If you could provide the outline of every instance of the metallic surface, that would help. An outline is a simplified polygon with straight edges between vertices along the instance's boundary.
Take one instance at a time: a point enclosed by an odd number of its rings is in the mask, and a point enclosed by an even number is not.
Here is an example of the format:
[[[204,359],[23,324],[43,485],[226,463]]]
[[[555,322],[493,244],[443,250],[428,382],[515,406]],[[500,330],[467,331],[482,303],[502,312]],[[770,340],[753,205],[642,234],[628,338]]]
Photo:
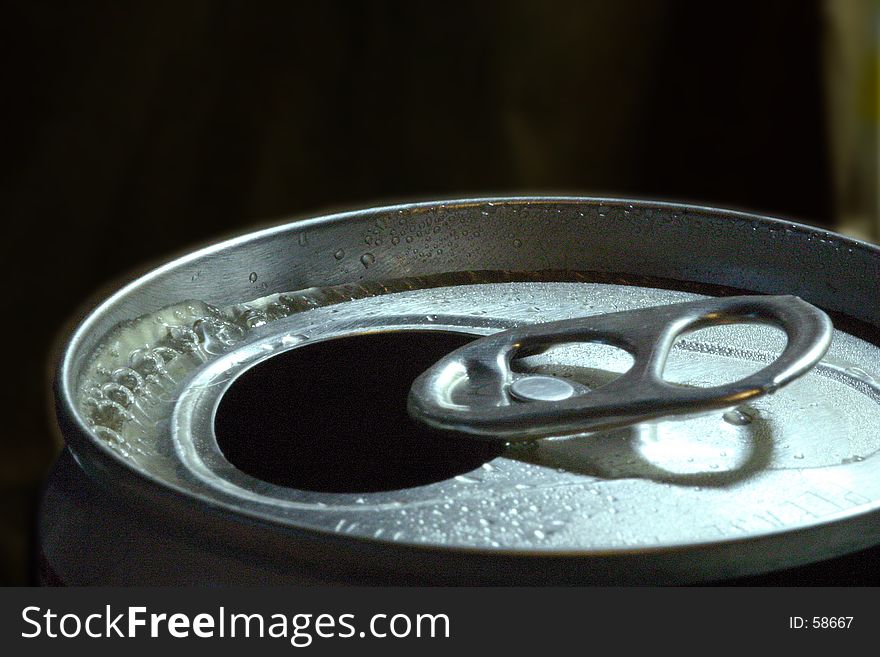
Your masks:
[[[74,390],[96,346],[112,327],[187,297],[223,305],[310,287],[467,271],[576,272],[659,278],[687,290],[719,284],[752,293],[795,294],[875,335],[880,323],[878,248],[797,224],[737,213],[675,205],[582,199],[496,199],[390,207],[298,222],[213,246],[171,263],[133,282],[99,306],[72,335],[57,380],[59,420],[79,468],[121,508],[85,506],[77,519],[53,513],[52,503],[70,496],[48,497],[42,528],[47,558],[69,574],[85,567],[97,577],[107,568],[65,551],[65,540],[94,541],[93,554],[120,561],[109,581],[149,582],[157,570],[145,549],[117,537],[135,525],[168,551],[165,562],[201,564],[177,580],[203,576],[205,581],[301,581],[460,583],[661,583],[698,581],[761,572],[838,555],[880,542],[877,426],[880,422],[879,350],[869,342],[837,329],[827,357],[800,380],[741,409],[742,425],[712,414],[683,422],[648,424],[512,450],[469,475],[405,490],[358,495],[309,492],[271,485],[243,474],[225,460],[213,435],[212,418],[223,392],[242,372],[277,353],[352,334],[414,330],[452,331],[480,336],[531,324],[695,300],[701,295],[649,286],[561,282],[497,284],[414,290],[309,310],[266,326],[180,384],[165,441],[151,458],[128,460],[96,437],[77,408]],[[735,333],[683,340],[671,350],[665,379],[692,386],[723,370],[740,379],[777,357],[783,346],[770,327],[741,326]],[[564,377],[592,389],[625,371],[629,363],[612,354],[591,359],[566,345],[521,359],[522,372],[552,376],[561,363],[571,372]],[[310,336],[306,342],[282,341],[297,334]],[[375,409],[384,403],[378,388]]]
[[[562,401],[571,397],[577,392],[576,387],[563,379],[551,376],[533,375],[519,377],[512,381],[508,387],[507,392],[513,400],[529,402],[537,401],[550,402]]]
[[[795,297],[734,297],[683,303],[549,323],[540,323],[499,333],[471,343],[451,353],[414,381],[409,398],[410,415],[434,427],[508,442],[523,442],[539,438],[621,427],[663,418],[697,414],[731,407],[775,391],[810,370],[826,352],[831,340],[832,322],[823,312]],[[669,352],[679,335],[709,326],[731,324],[739,322],[764,323],[781,327],[789,338],[783,352],[773,363],[746,378],[717,387],[688,388],[668,383],[662,379]],[[546,402],[525,404],[510,403],[523,397],[517,386],[533,384],[535,377],[515,375],[509,363],[519,355],[540,353],[555,345],[577,342],[608,344],[623,349],[635,357],[633,367],[622,376],[596,390],[584,390],[572,398],[573,387],[560,379],[556,385],[565,395],[553,390],[553,380],[543,377],[541,390],[525,399]]]

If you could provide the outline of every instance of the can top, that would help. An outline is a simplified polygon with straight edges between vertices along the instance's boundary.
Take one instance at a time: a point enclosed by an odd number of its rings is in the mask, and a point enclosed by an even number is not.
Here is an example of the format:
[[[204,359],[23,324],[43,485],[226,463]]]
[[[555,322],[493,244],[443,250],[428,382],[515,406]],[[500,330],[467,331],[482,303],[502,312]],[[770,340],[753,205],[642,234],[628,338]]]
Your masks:
[[[224,510],[217,535],[229,540],[253,519],[297,532],[397,548],[434,548],[453,553],[572,559],[572,581],[627,581],[634,560],[659,568],[658,579],[676,581],[748,573],[842,553],[870,543],[880,501],[880,382],[880,351],[870,339],[880,324],[880,309],[864,277],[880,271],[880,256],[874,247],[795,224],[703,208],[589,199],[500,199],[391,207],[296,223],[199,251],[135,281],[99,307],[74,335],[59,374],[59,404],[69,442],[86,471],[112,487],[125,478],[128,491],[163,490],[170,499]],[[409,397],[410,409],[435,428],[447,422],[427,404],[441,398],[469,408],[468,424],[456,419],[454,428],[475,433],[473,408],[500,408],[488,433],[501,441],[484,444],[405,424],[410,385],[433,378],[441,395]],[[775,316],[788,336],[765,323],[773,297],[761,297],[761,313],[728,296],[731,291],[795,295],[836,314],[833,332],[824,314],[789,299],[777,303],[804,311],[798,319]],[[504,357],[504,402],[497,405],[498,386],[462,387],[468,365],[492,373],[500,343],[524,346],[531,335],[548,333],[548,325],[561,334]],[[625,392],[630,406],[583,426],[585,399],[619,400]],[[758,547],[786,546],[769,561],[765,549],[730,560],[730,546],[745,540]],[[609,344],[579,343],[565,327],[599,327]],[[602,317],[623,318],[614,330],[642,332],[631,340],[612,340]],[[733,310],[756,323],[703,327]],[[660,307],[690,312],[691,324],[658,318]],[[611,555],[615,570],[600,577],[589,564]],[[520,430],[538,406],[548,410],[533,432]],[[648,358],[649,345],[662,344],[665,358]],[[663,420],[686,410],[701,413],[684,420]],[[507,408],[526,415],[498,420]],[[650,370],[652,386],[633,377]],[[487,343],[497,348],[468,357]]]

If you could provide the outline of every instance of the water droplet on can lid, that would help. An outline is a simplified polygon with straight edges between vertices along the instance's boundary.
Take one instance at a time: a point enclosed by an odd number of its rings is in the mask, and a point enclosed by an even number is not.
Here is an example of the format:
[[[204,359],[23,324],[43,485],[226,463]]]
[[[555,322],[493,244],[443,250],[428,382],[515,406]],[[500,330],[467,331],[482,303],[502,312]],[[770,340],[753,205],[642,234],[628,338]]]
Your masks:
[[[742,409],[737,408],[726,412],[722,415],[723,420],[732,425],[737,426],[744,426],[748,425],[753,421],[753,417]]]

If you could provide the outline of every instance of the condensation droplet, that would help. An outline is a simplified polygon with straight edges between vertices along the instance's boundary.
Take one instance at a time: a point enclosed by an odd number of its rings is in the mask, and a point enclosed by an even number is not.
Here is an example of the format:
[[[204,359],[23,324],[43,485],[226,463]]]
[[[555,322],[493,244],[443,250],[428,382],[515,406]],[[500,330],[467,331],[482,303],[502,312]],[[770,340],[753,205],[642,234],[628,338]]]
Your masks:
[[[258,276],[256,272],[251,272],[249,276],[249,279],[251,283],[253,283],[257,281]]]
[[[733,409],[726,412],[722,415],[723,420],[732,425],[737,426],[744,426],[750,424],[753,420],[752,416],[741,409]]]
[[[371,253],[367,252],[361,256],[360,260],[364,267],[367,268],[372,265],[375,261],[375,256]]]
[[[338,249],[338,250],[334,252],[334,258],[337,260],[341,260],[345,255],[345,253],[343,249]]]

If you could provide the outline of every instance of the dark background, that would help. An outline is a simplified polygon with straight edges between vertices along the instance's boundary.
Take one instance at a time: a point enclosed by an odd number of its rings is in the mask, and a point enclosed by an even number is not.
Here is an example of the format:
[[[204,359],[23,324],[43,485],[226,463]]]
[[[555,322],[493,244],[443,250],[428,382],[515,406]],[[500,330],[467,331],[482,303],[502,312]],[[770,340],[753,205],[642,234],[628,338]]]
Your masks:
[[[27,583],[35,501],[40,482],[59,444],[51,409],[50,373],[59,341],[84,306],[110,282],[207,241],[284,218],[400,200],[511,193],[597,194],[687,201],[752,210],[830,227],[835,220],[824,100],[821,4],[809,0],[723,3],[674,1],[492,2],[51,2],[29,0],[1,4],[3,122],[0,177],[7,293],[11,292],[4,317],[7,420],[0,445],[0,560],[0,583]]]

